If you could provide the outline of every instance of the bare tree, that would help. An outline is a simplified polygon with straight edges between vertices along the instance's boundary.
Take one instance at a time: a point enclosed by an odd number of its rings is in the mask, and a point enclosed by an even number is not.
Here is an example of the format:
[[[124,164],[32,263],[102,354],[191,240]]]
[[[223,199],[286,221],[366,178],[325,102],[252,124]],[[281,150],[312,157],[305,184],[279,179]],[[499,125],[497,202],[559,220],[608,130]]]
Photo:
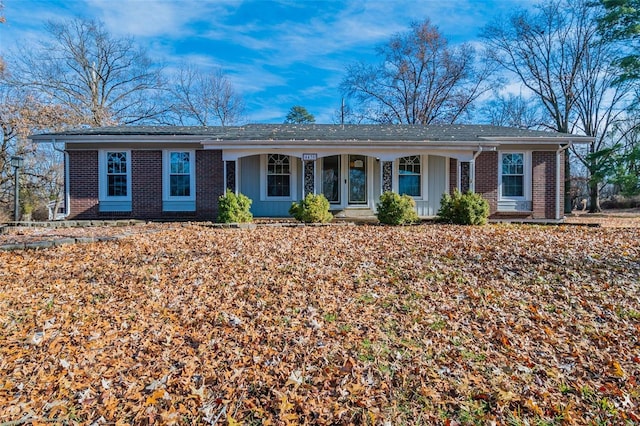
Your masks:
[[[536,99],[525,98],[524,96],[511,94],[505,95],[496,94],[491,101],[489,101],[482,111],[489,121],[490,125],[512,127],[529,129],[540,127],[542,122],[541,115],[537,104]]]
[[[2,24],[6,22],[6,20],[2,12],[4,6],[3,2],[0,1],[0,24]],[[3,59],[4,58],[0,57],[0,75],[1,77],[4,72],[5,68],[5,64]]]
[[[225,126],[239,123],[243,119],[244,111],[244,102],[242,98],[236,91],[229,80],[220,69],[206,73],[192,66],[186,66],[180,70],[175,83],[171,88],[172,103],[171,112],[173,117],[172,121],[181,125],[195,124],[201,126],[218,125]]]
[[[11,200],[13,196],[13,169],[10,165],[10,157],[16,155],[23,157],[25,161],[25,166],[21,173],[33,197],[29,202],[35,203],[37,198],[48,200],[56,195],[61,188],[61,180],[62,176],[61,163],[55,154],[47,151],[47,149],[28,142],[27,137],[30,133],[38,131],[54,131],[77,125],[75,114],[58,105],[48,105],[41,102],[35,95],[18,90],[9,86],[0,84],[0,129],[2,136],[0,143],[0,210],[9,210]],[[48,152],[43,154],[43,149]]]
[[[490,89],[489,79],[492,73],[489,67],[476,68],[474,49],[469,45],[463,45],[457,48],[448,47],[446,38],[427,19],[422,22],[412,24],[410,31],[393,36],[387,43],[380,46],[376,51],[383,61],[376,65],[360,63],[349,66],[341,86],[344,92],[360,104],[358,108],[367,112],[368,119],[374,122],[414,124],[453,123],[458,121],[469,112],[474,101],[481,95]]]
[[[597,14],[600,10],[595,8],[586,0],[571,1],[561,0],[552,0],[536,6],[536,12],[518,11],[506,20],[498,20],[484,28],[483,36],[486,41],[490,58],[505,69],[515,74],[519,79],[539,100],[549,118],[547,125],[549,129],[565,133],[581,132],[589,136],[604,137],[610,124],[616,121],[617,114],[623,107],[627,89],[623,87],[613,87],[612,68],[603,62],[610,52],[610,47],[599,38],[597,28]],[[571,206],[570,189],[570,161],[568,153],[565,157],[565,212],[570,212]],[[597,161],[590,164],[583,155],[582,159],[593,174],[598,166]],[[604,147],[604,138],[591,147],[593,153]],[[592,202],[591,209],[597,209],[598,202]],[[592,196],[597,197],[597,190],[592,190]]]
[[[115,124],[130,124],[152,120],[164,111],[155,101],[162,86],[161,68],[153,65],[146,52],[136,47],[132,39],[112,37],[100,22],[78,18],[63,22],[49,22],[46,28],[52,40],[43,41],[37,49],[25,48],[11,56],[9,67],[12,75],[11,81],[15,86],[35,89],[55,102],[74,112],[81,124],[94,127]]]
[[[588,25],[594,40],[586,51],[576,81],[577,92],[575,106],[577,113],[577,128],[586,135],[595,137],[595,141],[588,145],[588,149],[572,148],[572,151],[585,166],[590,174],[589,188],[590,212],[600,211],[600,191],[607,182],[606,177],[610,172],[621,143],[615,139],[620,133],[611,131],[613,127],[629,119],[625,109],[630,106],[633,98],[633,80],[619,78],[619,68],[613,63],[617,50],[613,44],[599,40],[596,34],[597,28],[594,20],[590,20]]]

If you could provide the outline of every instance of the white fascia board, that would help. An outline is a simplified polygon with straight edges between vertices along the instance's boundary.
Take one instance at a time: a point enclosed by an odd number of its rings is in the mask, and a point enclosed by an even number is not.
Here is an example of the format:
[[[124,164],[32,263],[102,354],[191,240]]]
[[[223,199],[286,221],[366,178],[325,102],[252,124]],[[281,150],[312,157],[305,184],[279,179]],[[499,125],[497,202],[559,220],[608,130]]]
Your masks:
[[[382,161],[393,161],[399,158],[414,155],[436,155],[446,157],[456,158],[460,161],[469,161],[473,158],[474,152],[478,152],[478,145],[464,149],[455,149],[447,147],[445,150],[440,147],[426,147],[414,148],[403,146],[390,149],[385,149],[374,147],[366,149],[361,149],[364,147],[333,147],[329,148],[317,147],[310,147],[302,151],[299,146],[294,149],[286,147],[270,147],[257,148],[253,147],[241,148],[235,147],[228,149],[222,149],[222,157],[223,161],[235,161],[243,157],[272,153],[276,153],[301,158],[304,153],[315,153],[318,159],[329,156],[344,154],[361,154],[378,159]],[[494,147],[484,147],[484,151],[495,151]]]
[[[551,136],[547,137],[480,137],[480,139],[496,142],[496,143],[501,145],[518,144],[544,145],[553,144],[561,144],[591,143],[595,141],[595,137],[581,136],[577,135],[574,137],[568,137],[564,136],[560,137],[555,137]]]
[[[28,137],[35,142],[49,142],[54,141],[68,143],[94,143],[98,144],[121,143],[143,143],[147,142],[164,143],[187,143],[202,142],[202,135],[33,135]]]
[[[388,141],[354,140],[259,140],[252,141],[242,140],[201,140],[202,145],[206,148],[213,149],[299,149],[302,147],[311,147],[319,149],[354,148],[387,149],[408,148],[459,149],[477,148],[480,145],[488,147],[493,146],[497,147],[501,143],[491,143],[491,141],[459,141],[455,140],[449,141]]]

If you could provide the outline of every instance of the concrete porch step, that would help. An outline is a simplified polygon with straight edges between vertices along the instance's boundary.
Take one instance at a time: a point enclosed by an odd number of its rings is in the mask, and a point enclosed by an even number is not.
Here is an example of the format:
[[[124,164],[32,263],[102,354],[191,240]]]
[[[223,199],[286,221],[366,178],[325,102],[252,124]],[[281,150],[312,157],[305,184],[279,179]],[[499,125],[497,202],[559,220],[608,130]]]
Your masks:
[[[376,219],[374,212],[369,208],[348,208],[346,209],[333,211],[331,212],[335,218],[356,218],[360,219],[365,218],[371,218]]]

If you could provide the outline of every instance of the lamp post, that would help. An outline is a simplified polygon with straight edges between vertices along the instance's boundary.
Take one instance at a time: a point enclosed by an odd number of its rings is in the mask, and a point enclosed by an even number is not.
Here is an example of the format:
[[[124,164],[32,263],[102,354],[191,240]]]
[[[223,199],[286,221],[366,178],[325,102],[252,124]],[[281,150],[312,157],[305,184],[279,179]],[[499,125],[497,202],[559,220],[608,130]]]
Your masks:
[[[10,160],[11,166],[14,167],[15,191],[14,199],[15,203],[14,208],[14,219],[17,223],[19,219],[19,169],[23,167],[24,163],[24,158],[17,156],[12,156]]]

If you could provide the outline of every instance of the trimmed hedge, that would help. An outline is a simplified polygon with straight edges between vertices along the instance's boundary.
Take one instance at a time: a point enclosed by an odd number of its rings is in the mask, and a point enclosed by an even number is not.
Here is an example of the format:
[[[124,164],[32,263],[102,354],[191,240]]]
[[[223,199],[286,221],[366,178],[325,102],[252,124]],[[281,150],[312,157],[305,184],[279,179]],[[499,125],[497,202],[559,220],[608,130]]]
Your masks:
[[[218,216],[217,221],[221,223],[243,223],[250,222],[254,219],[250,209],[253,200],[240,193],[237,195],[231,190],[227,189],[226,193],[218,198]]]
[[[377,204],[377,216],[379,221],[384,224],[395,225],[401,225],[415,223],[419,221],[419,218],[416,212],[416,204],[412,197],[405,194],[401,196],[401,195],[390,191],[386,191],[380,196],[380,200]]]
[[[329,202],[323,194],[313,194],[309,193],[305,198],[297,203],[293,202],[289,210],[289,214],[299,221],[307,223],[324,223],[332,220],[333,216],[329,211],[330,206]]]
[[[452,195],[444,193],[441,199],[441,206],[437,214],[438,221],[442,222],[465,225],[486,225],[489,214],[489,203],[480,195],[469,191],[463,194],[456,189]]]

